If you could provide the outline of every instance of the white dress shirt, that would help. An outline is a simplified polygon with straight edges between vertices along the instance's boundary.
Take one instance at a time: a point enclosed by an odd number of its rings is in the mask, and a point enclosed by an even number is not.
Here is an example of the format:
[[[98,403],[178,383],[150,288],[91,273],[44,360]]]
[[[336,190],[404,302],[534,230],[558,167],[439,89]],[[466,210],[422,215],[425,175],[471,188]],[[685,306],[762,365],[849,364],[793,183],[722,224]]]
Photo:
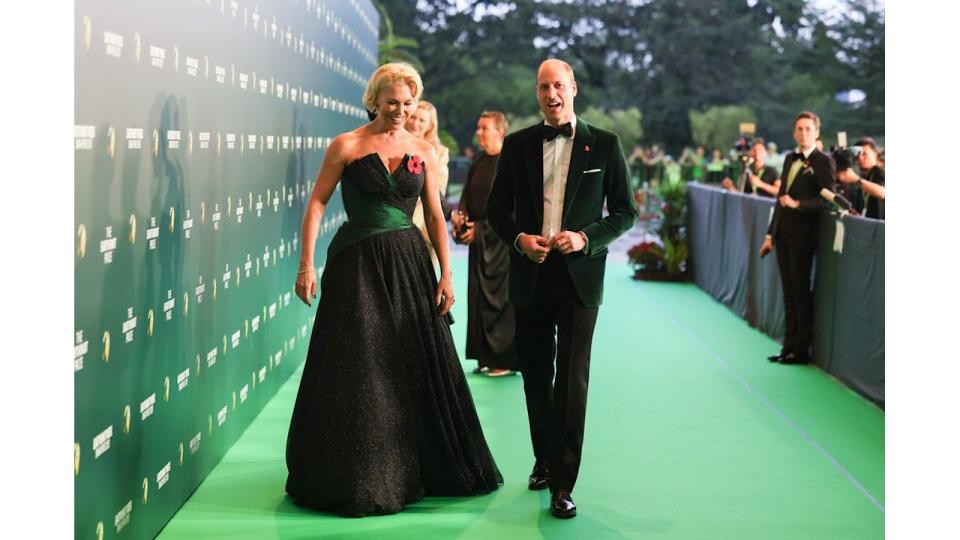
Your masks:
[[[575,115],[571,120],[573,132],[570,139],[561,134],[552,140],[543,139],[543,223],[541,235],[546,238],[550,238],[561,231],[562,215],[566,184],[573,147],[573,138],[576,132],[577,120]]]
[[[573,141],[576,131],[577,119],[574,115],[571,120],[572,133],[569,138],[559,134],[552,140],[543,139],[543,221],[541,235],[548,239],[561,232],[562,216],[566,185],[573,148]],[[520,233],[514,241],[514,247],[518,252],[522,252],[518,244],[519,237],[524,233]],[[578,231],[585,244],[584,249],[590,241],[582,231]],[[545,126],[549,124],[544,120]]]

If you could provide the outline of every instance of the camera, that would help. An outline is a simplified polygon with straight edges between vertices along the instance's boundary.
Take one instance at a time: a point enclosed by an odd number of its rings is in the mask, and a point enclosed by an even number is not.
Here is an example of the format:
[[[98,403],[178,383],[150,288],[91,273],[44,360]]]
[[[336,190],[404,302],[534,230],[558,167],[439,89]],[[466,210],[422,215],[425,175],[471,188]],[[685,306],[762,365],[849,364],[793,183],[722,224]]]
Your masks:
[[[752,123],[741,123],[739,127],[740,136],[734,143],[733,148],[739,161],[744,164],[749,164],[752,160],[749,154],[751,149],[754,144],[754,137],[756,126]]]
[[[847,136],[846,132],[837,132],[837,144],[830,147],[830,153],[836,164],[836,171],[838,172],[850,169],[854,161],[859,154],[860,148],[855,146],[851,148],[847,147]]]

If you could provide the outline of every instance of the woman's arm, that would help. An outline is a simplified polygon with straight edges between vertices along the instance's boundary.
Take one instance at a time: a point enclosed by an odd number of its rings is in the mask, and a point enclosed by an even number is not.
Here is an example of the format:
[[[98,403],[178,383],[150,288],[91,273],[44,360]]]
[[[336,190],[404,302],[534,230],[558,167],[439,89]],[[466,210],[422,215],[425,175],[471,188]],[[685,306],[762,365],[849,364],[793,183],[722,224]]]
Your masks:
[[[421,193],[421,200],[423,204],[425,225],[439,262],[441,270],[441,274],[435,300],[440,309],[440,315],[446,315],[453,303],[453,296],[452,275],[449,262],[449,251],[445,221],[443,217],[440,203],[439,176],[439,161],[435,150],[431,147],[425,147],[425,183]]]
[[[296,293],[305,304],[311,306],[311,298],[316,298],[316,279],[314,263],[315,244],[319,233],[320,224],[327,204],[340,178],[345,165],[342,136],[338,136],[332,142],[326,153],[306,207],[303,220],[301,234],[301,254],[295,289]]]

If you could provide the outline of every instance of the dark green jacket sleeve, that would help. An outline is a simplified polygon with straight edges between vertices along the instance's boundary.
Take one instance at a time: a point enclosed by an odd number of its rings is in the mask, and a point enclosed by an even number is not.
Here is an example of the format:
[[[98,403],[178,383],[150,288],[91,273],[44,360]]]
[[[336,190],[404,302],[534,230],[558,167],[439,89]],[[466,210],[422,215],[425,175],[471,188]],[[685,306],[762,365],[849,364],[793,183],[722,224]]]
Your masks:
[[[638,214],[632,204],[629,188],[629,176],[627,164],[621,148],[618,135],[612,143],[605,170],[604,186],[608,215],[586,226],[582,230],[587,237],[588,241],[585,251],[586,256],[594,256],[603,254],[608,245],[631,228],[637,219]]]
[[[514,164],[516,152],[515,147],[519,142],[518,138],[508,136],[504,143],[497,163],[494,181],[488,199],[486,210],[487,220],[497,235],[512,249],[517,236],[522,232],[514,219],[515,204],[514,191],[516,182]]]

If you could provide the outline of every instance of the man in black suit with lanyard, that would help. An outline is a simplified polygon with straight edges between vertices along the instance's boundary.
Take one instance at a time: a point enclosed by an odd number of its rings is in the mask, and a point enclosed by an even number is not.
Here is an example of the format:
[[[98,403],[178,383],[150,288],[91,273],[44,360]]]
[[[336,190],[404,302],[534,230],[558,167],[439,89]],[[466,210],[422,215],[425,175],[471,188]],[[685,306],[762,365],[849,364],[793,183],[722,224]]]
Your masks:
[[[785,334],[781,353],[767,358],[771,361],[784,364],[810,364],[810,349],[813,333],[813,296],[810,279],[819,232],[820,213],[827,207],[820,193],[823,188],[834,191],[835,164],[831,157],[817,149],[816,144],[820,129],[820,119],[814,112],[803,111],[794,120],[794,135],[798,149],[785,159],[781,176],[782,180],[777,202],[765,240],[760,249],[761,258],[775,246],[784,297],[785,317]]]
[[[536,461],[527,487],[534,490],[551,488],[551,514],[562,519],[576,516],[576,508],[571,495],[579,469],[583,438],[591,344],[602,293],[607,245],[632,227],[638,215],[631,204],[626,163],[617,134],[589,125],[574,115],[573,102],[578,90],[572,69],[567,63],[553,58],[542,63],[537,72],[537,96],[545,121],[509,135],[504,142],[487,207],[487,219],[497,235],[513,248],[510,263],[509,296],[516,309],[516,347],[523,377],[532,442]]]

